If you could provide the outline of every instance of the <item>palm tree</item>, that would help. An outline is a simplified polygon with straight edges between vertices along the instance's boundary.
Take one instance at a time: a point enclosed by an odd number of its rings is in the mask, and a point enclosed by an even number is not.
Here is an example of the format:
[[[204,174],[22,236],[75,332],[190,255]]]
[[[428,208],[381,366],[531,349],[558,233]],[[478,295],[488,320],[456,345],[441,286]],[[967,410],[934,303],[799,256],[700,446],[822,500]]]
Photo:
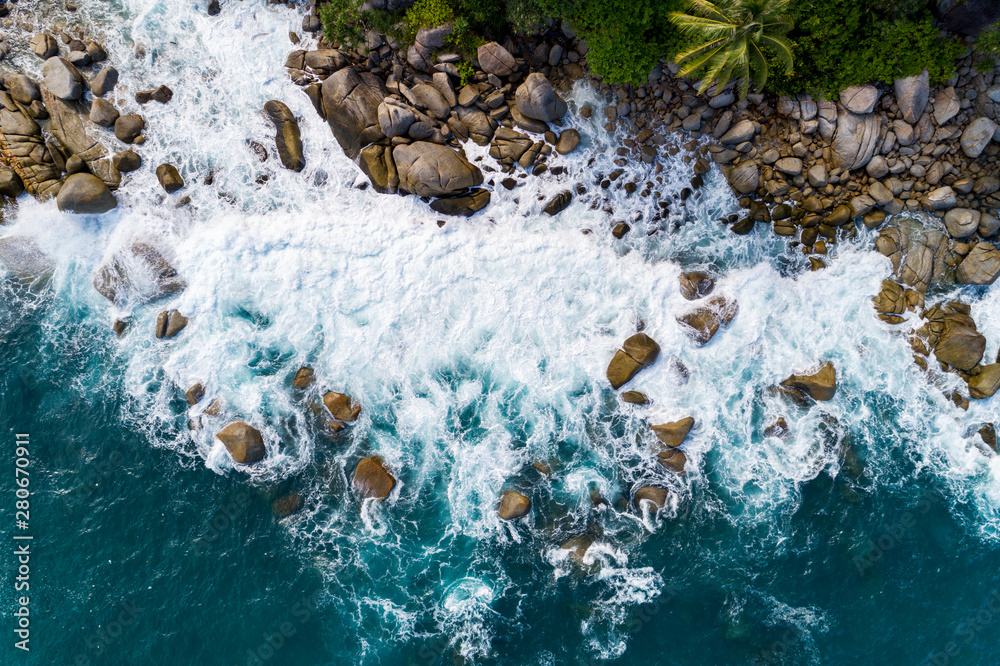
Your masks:
[[[790,0],[685,0],[694,15],[677,12],[671,13],[670,18],[680,31],[704,43],[676,55],[676,61],[681,67],[680,73],[687,77],[701,72],[702,80],[698,93],[704,93],[713,83],[719,91],[733,79],[737,80],[740,100],[747,95],[751,79],[758,91],[762,89],[768,77],[768,61],[764,48],[783,65],[786,75],[792,71],[792,43],[784,36],[793,26],[784,12]]]

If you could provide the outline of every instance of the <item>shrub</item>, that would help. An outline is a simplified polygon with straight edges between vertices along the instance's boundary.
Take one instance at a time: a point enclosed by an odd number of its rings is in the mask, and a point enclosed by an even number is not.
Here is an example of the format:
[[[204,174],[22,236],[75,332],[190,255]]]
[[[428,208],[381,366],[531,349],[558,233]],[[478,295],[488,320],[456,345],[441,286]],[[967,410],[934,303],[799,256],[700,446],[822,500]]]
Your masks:
[[[363,21],[363,14],[360,9],[361,4],[360,0],[331,0],[325,4],[321,5],[318,12],[323,28],[323,35],[325,40],[333,44],[346,44],[354,46],[364,42],[366,30]]]

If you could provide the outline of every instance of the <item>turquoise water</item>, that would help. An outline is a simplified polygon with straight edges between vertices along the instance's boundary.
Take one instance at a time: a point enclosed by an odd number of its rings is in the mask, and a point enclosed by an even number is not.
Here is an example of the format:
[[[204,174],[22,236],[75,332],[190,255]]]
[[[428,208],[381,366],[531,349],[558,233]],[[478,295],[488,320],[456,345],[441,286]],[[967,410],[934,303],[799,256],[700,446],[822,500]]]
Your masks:
[[[913,365],[907,340],[875,317],[869,301],[891,269],[866,235],[835,249],[821,273],[764,230],[737,239],[714,220],[737,209],[719,173],[657,233],[653,202],[616,191],[593,210],[584,196],[556,219],[540,214],[543,198],[612,169],[609,140],[596,125],[574,118],[585,139],[579,152],[562,159],[570,175],[497,190],[486,214],[444,224],[419,201],[372,194],[282,69],[297,11],[244,0],[210,20],[196,4],[129,0],[120,5],[83,5],[83,16],[99,26],[128,91],[166,83],[176,91],[170,105],[146,107],[150,140],[140,149],[147,166],[122,187],[119,209],[105,216],[77,218],[25,198],[4,234],[32,235],[57,266],[48,287],[31,292],[6,278],[0,287],[0,426],[10,464],[3,477],[3,537],[12,542],[13,432],[31,435],[32,652],[13,649],[13,584],[3,584],[3,664],[810,664],[814,663],[975,664],[1000,662],[999,462],[978,449],[978,423],[996,419],[996,398],[959,411],[943,394],[958,378],[928,378]],[[154,304],[115,309],[90,286],[94,267],[137,238],[157,245],[189,283],[185,292]],[[737,318],[706,347],[694,347],[673,318],[690,306],[678,293],[677,275],[698,268],[718,275],[716,290],[740,302]],[[245,140],[271,143],[260,109],[269,98],[284,99],[301,118],[308,167],[299,175],[257,161]],[[653,400],[644,408],[623,404],[603,379],[607,361],[640,319],[662,348],[660,360],[629,384]],[[840,385],[835,400],[803,408],[780,401],[767,388],[824,358],[836,364]],[[662,470],[651,453],[648,425],[689,415],[698,422],[686,445],[690,472],[683,480]],[[259,426],[271,450],[261,466],[237,470],[212,434],[234,417]],[[381,454],[401,483],[384,504],[360,504],[347,483],[359,458]],[[359,422],[341,437],[325,437],[308,404],[329,389],[346,391],[364,407]],[[997,290],[940,293],[966,298],[994,356],[1000,339]],[[182,168],[192,205],[180,208],[159,190],[151,166],[169,160]],[[669,487],[677,501],[659,516],[642,515],[629,502],[634,488],[647,482]],[[510,486],[532,497],[532,514],[513,526],[495,518],[496,498]],[[177,307],[192,321],[174,341],[153,340],[156,314]],[[558,545],[583,533],[594,539],[590,574],[568,562]],[[304,494],[304,510],[280,521],[271,516],[270,500],[291,489]],[[664,169],[663,196],[679,192],[692,173],[678,155]],[[291,391],[291,377],[303,363],[314,367],[318,382],[304,397]],[[789,439],[765,438],[762,430],[780,415],[792,426]],[[183,390],[200,380],[208,398],[189,413]],[[635,230],[620,243],[609,232],[616,219],[627,219]],[[575,106],[599,99],[582,85],[569,96]],[[132,325],[120,341],[109,325],[125,315]],[[199,413],[214,398],[224,406],[216,420]],[[549,480],[532,469],[538,459],[553,465]],[[656,179],[633,165],[624,178]],[[191,417],[202,416],[205,428],[189,431]]]

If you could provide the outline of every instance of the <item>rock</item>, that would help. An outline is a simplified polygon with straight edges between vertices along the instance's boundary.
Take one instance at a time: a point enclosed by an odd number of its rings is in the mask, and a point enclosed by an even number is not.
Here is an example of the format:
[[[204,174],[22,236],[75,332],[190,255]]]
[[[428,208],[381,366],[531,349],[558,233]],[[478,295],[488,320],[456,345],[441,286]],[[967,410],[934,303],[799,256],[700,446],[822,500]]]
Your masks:
[[[145,126],[143,118],[136,114],[128,114],[119,117],[116,121],[114,127],[115,136],[120,140],[127,144],[133,143],[141,134]]]
[[[932,211],[948,209],[954,207],[957,202],[956,195],[953,189],[948,186],[944,186],[931,191],[924,200],[924,204],[927,210]]]
[[[785,438],[790,433],[787,422],[783,417],[779,417],[778,419],[764,430],[765,437]]]
[[[659,441],[672,448],[681,446],[686,439],[695,422],[692,417],[687,417],[678,421],[650,426]]]
[[[640,370],[653,364],[657,358],[660,350],[659,346],[654,340],[644,333],[637,333],[627,339],[623,345],[622,349],[618,350],[606,369],[606,375],[613,389],[617,389],[632,379]]]
[[[0,168],[0,195],[12,198],[18,197],[24,190],[24,186],[23,182],[16,172],[11,169],[4,168]]]
[[[998,230],[1000,230],[1000,219],[992,215],[984,213],[981,216],[978,231],[981,236],[985,238],[990,238],[997,234]],[[0,186],[0,191],[2,191],[2,186]]]
[[[303,67],[322,74],[326,74],[336,72],[350,64],[350,60],[342,53],[338,50],[334,49],[319,49],[305,52],[303,58]]]
[[[886,176],[889,172],[889,168],[886,159],[880,155],[874,155],[866,166],[866,172],[869,177],[876,179],[880,179]]]
[[[402,102],[390,97],[385,99],[379,106],[377,110],[377,116],[380,129],[385,136],[389,138],[406,135],[411,125],[415,122],[416,118],[414,111]]]
[[[361,411],[361,406],[353,403],[349,396],[344,394],[330,391],[323,396],[323,401],[332,416],[339,421],[346,422],[352,422],[356,421]]]
[[[936,122],[939,126],[943,126],[960,112],[961,106],[954,87],[949,87],[936,92],[933,108],[933,114]]]
[[[41,98],[39,90],[37,86],[30,78],[23,74],[17,74],[7,78],[7,85],[11,96],[15,101],[28,106],[33,101]]]
[[[559,193],[549,200],[544,207],[544,212],[552,216],[554,216],[568,207],[572,200],[572,193],[567,190]]]
[[[677,317],[676,320],[687,327],[689,336],[699,345],[705,345],[714,337],[720,327],[729,325],[738,312],[738,304],[723,297],[717,296],[708,301],[704,306]]]
[[[837,388],[835,367],[827,361],[817,372],[810,375],[804,375],[794,374],[781,382],[781,386],[797,389],[817,401],[830,401],[834,396]]]
[[[168,194],[173,193],[180,189],[184,186],[184,182],[177,169],[169,163],[165,163],[158,166],[156,170],[156,175],[159,182],[162,187]]]
[[[897,103],[902,119],[908,123],[913,124],[917,122],[923,113],[929,97],[930,88],[928,72],[925,68],[920,75],[898,79],[894,82],[894,86]]]
[[[742,120],[728,130],[719,141],[724,145],[737,145],[752,140],[756,133],[756,126],[751,120]]]
[[[101,69],[93,78],[90,84],[91,93],[96,97],[102,97],[109,92],[114,89],[118,82],[119,74],[115,67],[108,66]]]
[[[838,116],[837,130],[834,136],[832,148],[836,166],[846,170],[853,170],[866,166],[871,159],[879,143],[879,117],[875,114],[860,115],[848,112],[844,112]]]
[[[1000,252],[992,244],[985,242],[978,242],[969,252],[959,265],[956,274],[956,280],[961,284],[984,285],[992,285],[1000,274]]]
[[[117,201],[105,183],[99,178],[89,173],[75,173],[66,178],[57,196],[57,202],[59,210],[79,214],[99,214],[107,212],[117,207]]]
[[[371,144],[363,149],[358,159],[358,164],[369,180],[376,191],[383,194],[397,194],[399,183],[395,163],[392,159],[392,151],[384,146],[377,144]]]
[[[58,43],[54,37],[46,33],[40,33],[33,36],[30,42],[30,48],[34,54],[43,60],[47,60],[58,55]]]
[[[503,520],[511,521],[524,516],[530,511],[531,505],[530,499],[524,495],[514,490],[508,490],[503,493],[498,512],[499,517]]]
[[[883,206],[892,202],[894,198],[893,193],[882,183],[878,181],[874,181],[869,188],[868,193],[878,205]]]
[[[984,399],[992,397],[1000,387],[1000,362],[980,367],[980,373],[971,377],[968,383],[971,398],[978,399]]]
[[[856,216],[852,206],[845,204],[840,204],[824,219],[824,223],[832,227],[837,227],[842,226]],[[863,214],[861,211],[858,215]]]
[[[303,366],[296,373],[293,380],[293,386],[297,389],[303,389],[307,388],[313,384],[315,380],[313,369],[307,366]]]
[[[371,456],[361,460],[356,467],[352,481],[353,486],[358,494],[363,498],[385,499],[396,485],[396,481],[386,468],[381,457],[377,456]]]
[[[463,194],[446,198],[436,199],[430,203],[431,210],[447,215],[469,217],[488,206],[491,200],[491,195],[489,191],[482,188],[474,188]]]
[[[468,188],[477,187],[483,183],[483,176],[481,170],[472,164],[463,156],[449,147],[433,143],[419,141],[408,144],[396,146],[391,153],[398,173],[400,189],[418,196],[439,197],[459,193]]]
[[[56,56],[46,60],[42,67],[42,73],[46,89],[57,98],[65,100],[75,100],[80,98],[83,92],[83,81],[81,76],[74,66],[64,59]]]
[[[91,64],[92,60],[91,56],[86,51],[72,51],[67,58],[68,62],[75,67],[85,67]]]
[[[111,103],[106,100],[99,98],[95,98],[91,104],[90,117],[90,121],[102,127],[108,128],[113,127],[119,116],[119,113]]]
[[[159,251],[149,244],[139,241],[113,255],[111,259],[96,270],[93,281],[94,287],[100,294],[120,307],[143,304],[181,291],[186,287],[186,283]],[[164,332],[167,325],[164,321]]]
[[[657,460],[661,466],[680,475],[685,474],[685,468],[687,460],[686,454],[681,449],[675,449],[670,448],[657,454]]]
[[[890,279],[883,280],[880,292],[873,299],[874,305],[878,313],[899,315],[905,311],[906,306],[904,290],[901,285]]]
[[[92,40],[88,40],[86,50],[89,56],[90,55],[93,62],[101,62],[107,59],[107,55],[106,51],[101,44]]]
[[[733,167],[728,175],[728,181],[733,190],[740,194],[750,194],[755,193],[759,185],[760,175],[758,164],[751,160],[747,160]]]
[[[826,167],[822,164],[817,164],[809,168],[807,175],[807,179],[810,185],[815,188],[824,188],[829,182]]]
[[[306,33],[319,33],[322,29],[322,23],[319,17],[315,15],[308,15],[303,17],[302,24],[302,31]]]
[[[137,103],[142,104],[146,104],[152,101],[156,101],[162,104],[168,103],[173,98],[173,91],[165,85],[162,85],[153,90],[141,91],[135,93],[134,97]]]
[[[112,164],[122,173],[126,173],[136,171],[141,167],[142,161],[140,155],[133,150],[129,149],[121,152],[112,157]]]
[[[478,48],[477,56],[481,69],[488,74],[493,74],[500,77],[506,77],[512,74],[516,70],[517,66],[514,58],[506,48],[494,41],[485,43]]]
[[[112,328],[115,333],[119,338],[123,336],[129,325],[129,321],[118,319],[113,323]]]
[[[41,286],[48,282],[54,271],[55,265],[51,258],[43,253],[33,238],[26,236],[11,235],[0,238],[0,262],[8,271],[21,280]]]
[[[172,310],[169,314],[166,329],[163,336],[169,339],[175,337],[180,331],[184,329],[189,322],[189,319],[176,310]]]
[[[103,145],[89,134],[89,110],[86,105],[78,102],[59,99],[44,88],[43,95],[45,105],[50,115],[48,130],[61,146],[63,155],[67,157],[67,165],[74,157],[85,162],[87,170],[99,178],[111,189],[117,188],[121,181],[121,175],[107,156],[107,152]]]
[[[200,383],[196,383],[186,391],[185,396],[187,403],[192,406],[198,403],[204,397],[205,393],[204,386]]]
[[[430,114],[430,115],[439,120],[447,118],[451,112],[451,108],[441,93],[432,85],[422,83],[413,86],[411,93]]]
[[[294,514],[302,508],[303,504],[303,500],[301,496],[298,492],[293,492],[278,498],[273,501],[271,506],[273,515],[279,517],[285,517]]]
[[[568,557],[576,564],[588,570],[592,570],[592,565],[596,565],[596,563],[588,563],[586,559],[586,555],[594,540],[589,535],[581,535],[572,538],[563,543],[560,547],[561,550],[569,551]]]
[[[686,273],[681,273],[679,277],[681,296],[687,300],[696,300],[710,294],[714,286],[714,280],[707,274],[700,272],[688,272]]]
[[[551,122],[561,119],[567,111],[567,105],[555,91],[546,77],[542,73],[534,72],[527,76],[526,80],[517,88],[515,99],[519,112],[526,117],[545,122]]]
[[[158,315],[155,323],[154,336],[156,339],[160,339],[164,338],[169,318],[169,311],[161,311]]]
[[[640,392],[631,390],[622,393],[621,396],[625,403],[642,405],[648,402],[645,395]]]
[[[961,146],[964,153],[971,158],[977,158],[985,149],[992,139],[994,134],[1000,126],[990,118],[980,117],[971,122],[962,133],[961,140]]]
[[[207,8],[207,14],[210,16],[216,16],[220,14],[221,10],[221,5],[220,0],[209,0]]]
[[[305,164],[303,149],[298,123],[291,111],[284,103],[276,100],[270,100],[264,104],[264,114],[272,123],[276,129],[275,144],[280,159],[284,167],[298,173],[304,168]]]
[[[969,237],[976,233],[978,229],[981,217],[981,213],[977,210],[965,208],[953,208],[945,213],[944,220],[945,226],[949,234],[954,238],[960,239]]]
[[[635,506],[641,509],[644,502],[650,502],[657,510],[662,509],[667,505],[669,495],[668,491],[662,488],[651,486],[643,486],[636,490],[633,499]]]
[[[856,114],[867,114],[872,112],[880,97],[880,92],[875,86],[868,84],[858,86],[852,86],[841,91],[839,95],[839,102],[850,112]]]
[[[380,79],[367,72],[360,72],[354,66],[341,69],[328,77],[322,84],[322,102],[328,122],[335,136],[348,157],[355,160],[364,146],[385,138],[378,121],[378,108],[386,95],[386,91]]]
[[[983,176],[978,178],[974,181],[972,191],[979,196],[986,196],[997,192],[1000,188],[1000,178],[993,176]]]
[[[261,433],[254,427],[242,421],[236,421],[223,428],[216,436],[224,445],[236,463],[243,464],[252,464],[260,461],[265,457],[266,449]]]
[[[573,128],[569,128],[560,133],[555,146],[556,151],[560,154],[565,155],[573,152],[578,146],[580,142],[580,136],[579,131]]]
[[[407,52],[407,60],[411,66],[420,71],[429,72],[434,71],[432,57],[434,53],[442,49],[452,32],[452,26],[449,22],[433,27],[427,27],[419,29],[415,38],[414,44],[410,46]]]
[[[792,157],[780,158],[773,167],[778,171],[787,175],[796,176],[801,174],[803,167],[802,159]]]
[[[969,371],[979,364],[985,351],[986,339],[976,329],[959,322],[947,321],[934,350],[935,354],[938,360],[961,370]]]

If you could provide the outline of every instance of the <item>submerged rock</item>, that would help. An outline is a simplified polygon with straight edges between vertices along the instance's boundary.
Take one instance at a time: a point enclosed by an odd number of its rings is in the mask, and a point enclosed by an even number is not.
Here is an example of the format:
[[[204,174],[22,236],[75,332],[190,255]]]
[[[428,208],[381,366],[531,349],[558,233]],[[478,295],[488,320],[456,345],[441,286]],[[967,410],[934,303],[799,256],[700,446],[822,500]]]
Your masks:
[[[227,425],[224,429],[217,433],[216,437],[224,444],[234,461],[240,464],[252,464],[260,461],[265,457],[266,449],[261,433],[254,427],[242,421],[237,421]]]
[[[697,344],[704,345],[711,341],[721,327],[729,325],[738,313],[739,308],[737,303],[720,296],[716,296],[708,301],[705,305],[683,315],[676,317],[677,321],[687,327],[687,332]]]
[[[304,503],[301,495],[297,492],[292,492],[274,500],[271,506],[273,515],[279,517],[285,517],[293,514],[299,511],[302,507]]]
[[[186,282],[156,248],[142,241],[137,241],[125,249],[119,251],[95,272],[93,283],[96,290],[103,296],[117,305],[122,306],[128,304],[143,304],[183,290],[186,286]]]
[[[646,502],[652,503],[657,509],[663,509],[667,504],[669,497],[669,492],[665,489],[653,486],[642,486],[636,490],[633,499],[635,506],[641,509],[643,503]]]
[[[55,264],[38,246],[33,238],[25,236],[7,236],[0,239],[0,264],[4,265],[10,273],[23,280],[34,283],[42,284],[48,281],[54,270]]]
[[[818,371],[812,374],[794,374],[781,382],[781,386],[796,389],[818,401],[830,401],[834,396],[837,388],[836,377],[836,371],[832,363],[826,362]]]
[[[305,366],[299,369],[296,373],[293,380],[293,386],[297,389],[303,389],[307,388],[313,384],[315,380],[314,372],[312,368]]]
[[[657,462],[666,469],[681,475],[686,474],[685,470],[687,459],[685,452],[678,448],[670,448],[657,454]]]
[[[531,505],[530,499],[526,496],[514,490],[508,490],[503,493],[498,511],[499,517],[504,520],[513,520],[525,516],[530,511]]]
[[[381,500],[387,497],[396,485],[396,481],[386,468],[381,457],[377,456],[371,456],[361,460],[356,467],[352,481],[353,486],[362,498],[373,498]]]
[[[680,292],[683,298],[690,301],[699,299],[710,294],[714,287],[714,281],[710,276],[705,273],[699,272],[686,272],[679,275],[680,288]]]

